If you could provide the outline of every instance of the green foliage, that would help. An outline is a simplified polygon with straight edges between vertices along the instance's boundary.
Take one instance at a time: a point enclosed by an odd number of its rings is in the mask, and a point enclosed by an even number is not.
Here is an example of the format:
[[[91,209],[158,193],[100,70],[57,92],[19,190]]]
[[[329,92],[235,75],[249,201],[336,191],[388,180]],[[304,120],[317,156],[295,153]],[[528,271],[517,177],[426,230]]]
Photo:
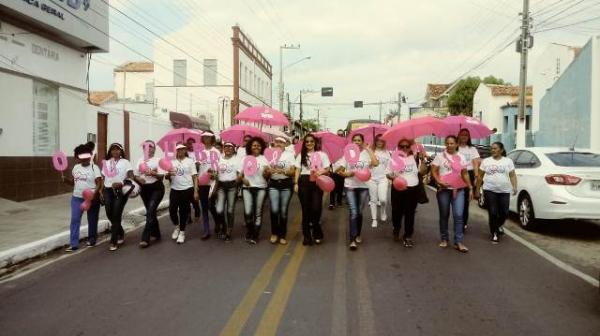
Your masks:
[[[317,119],[308,119],[302,121],[302,127],[308,130],[313,131],[318,131],[320,128],[320,126],[316,120]]]
[[[510,85],[510,83],[505,82],[503,79],[497,78],[492,75],[489,75],[482,80],[482,82],[486,84],[505,85]]]
[[[449,115],[457,115],[464,114],[462,115],[472,116],[473,104],[473,97],[480,83],[500,85],[510,85],[502,79],[489,75],[482,80],[480,77],[468,77],[459,81],[451,95],[448,98]]]

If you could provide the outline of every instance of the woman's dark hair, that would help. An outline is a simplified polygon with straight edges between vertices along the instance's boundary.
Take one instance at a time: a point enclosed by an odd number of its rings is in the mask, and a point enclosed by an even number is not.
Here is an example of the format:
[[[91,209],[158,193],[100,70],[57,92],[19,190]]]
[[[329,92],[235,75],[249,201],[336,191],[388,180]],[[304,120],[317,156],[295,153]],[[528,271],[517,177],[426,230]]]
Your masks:
[[[108,148],[105,159],[107,160],[111,159],[111,151],[115,148],[119,149],[121,153],[120,156],[121,158],[126,159],[127,159],[125,154],[124,149],[122,145],[118,143],[112,143]]]
[[[502,151],[501,154],[504,158],[505,157],[507,156],[507,152],[506,152],[504,144],[501,142],[495,142],[491,144],[493,145],[491,146],[495,145],[498,146],[501,150]]]
[[[87,153],[91,154],[93,153],[93,149],[87,144],[81,144],[74,148],[74,157],[77,158],[79,154]]]
[[[265,142],[262,138],[258,137],[252,137],[247,143],[245,147],[247,156],[248,155],[252,155],[252,146],[254,142],[258,142],[259,143],[261,147],[261,151],[260,153],[261,155],[264,154],[264,151],[266,148],[267,147]]]
[[[384,149],[385,147],[386,142],[383,138],[382,140],[383,135],[381,134],[377,134],[374,139],[372,146],[373,150],[377,149],[376,148],[376,142],[380,140],[384,142]]]
[[[356,137],[358,136],[358,138],[359,136],[364,143],[364,138],[363,134],[357,133],[358,134],[354,134],[351,139],[352,140]]]
[[[301,152],[301,166],[308,166],[308,150],[305,144],[305,142],[308,138],[312,138],[314,142],[315,145],[314,150],[315,152],[319,150],[320,150],[320,144],[318,140],[312,133],[309,133],[304,136],[302,143]]]
[[[207,130],[203,133],[210,133],[214,135],[208,137],[212,138],[211,139],[211,145],[213,145],[213,147],[216,141],[216,137],[215,137],[213,132],[211,130]],[[203,138],[207,136],[206,135],[202,135],[201,137],[202,141],[203,144],[204,142]]]
[[[459,135],[463,132],[467,132],[468,136],[467,145],[468,147],[472,147],[473,146],[471,137],[470,132],[467,128],[463,128],[459,131]]]
[[[445,143],[448,139],[452,139],[457,143],[458,143],[458,139],[457,136],[453,135],[449,135],[445,137],[445,141],[444,141]]]
[[[93,141],[89,141],[84,145],[90,148],[92,152],[93,152],[95,148],[95,143]]]

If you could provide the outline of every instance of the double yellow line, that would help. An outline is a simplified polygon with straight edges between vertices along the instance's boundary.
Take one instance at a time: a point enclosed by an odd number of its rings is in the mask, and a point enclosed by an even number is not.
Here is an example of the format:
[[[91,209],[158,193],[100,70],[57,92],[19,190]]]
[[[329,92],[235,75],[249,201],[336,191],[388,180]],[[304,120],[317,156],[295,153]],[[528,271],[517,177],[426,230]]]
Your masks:
[[[275,335],[277,331],[280,321],[295,283],[300,266],[305,255],[306,249],[300,242],[297,242],[289,262],[284,271],[262,316],[255,335]],[[273,253],[256,276],[241,302],[236,308],[223,329],[220,334],[221,336],[238,335],[242,332],[245,325],[255,308],[261,296],[269,284],[277,267],[280,263],[287,250],[290,245],[278,245]],[[298,215],[295,219],[291,228],[295,238],[300,225],[301,215]],[[296,241],[296,238],[289,241],[291,242]]]

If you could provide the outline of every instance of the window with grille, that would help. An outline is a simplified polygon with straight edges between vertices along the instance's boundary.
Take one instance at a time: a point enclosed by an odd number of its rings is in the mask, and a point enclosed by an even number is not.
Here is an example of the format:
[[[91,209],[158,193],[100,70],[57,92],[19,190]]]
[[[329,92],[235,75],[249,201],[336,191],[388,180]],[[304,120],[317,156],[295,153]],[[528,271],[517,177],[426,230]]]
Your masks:
[[[59,121],[58,98],[58,88],[41,82],[33,81],[33,152],[34,156],[47,156],[51,155],[59,149]]]

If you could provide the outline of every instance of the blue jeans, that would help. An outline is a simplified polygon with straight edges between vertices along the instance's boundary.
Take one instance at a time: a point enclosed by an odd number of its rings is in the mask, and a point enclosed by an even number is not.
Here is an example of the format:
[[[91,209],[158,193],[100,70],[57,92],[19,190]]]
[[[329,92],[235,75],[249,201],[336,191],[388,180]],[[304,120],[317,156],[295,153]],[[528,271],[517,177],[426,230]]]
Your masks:
[[[235,203],[236,203],[238,187],[235,181],[229,181],[227,182],[220,182],[217,191],[217,200],[215,206],[217,216],[215,219],[215,231],[218,233],[225,233],[230,232],[234,224],[234,219]],[[225,224],[225,219],[227,220]]]
[[[200,204],[202,211],[203,232],[207,235],[210,231],[209,218],[209,211],[215,220],[216,216],[216,212],[215,205],[213,200],[209,198],[210,190],[210,186],[203,186],[198,187],[199,196],[200,200]]]
[[[73,248],[78,248],[79,244],[80,230],[81,218],[83,213],[80,209],[81,204],[85,202],[83,198],[73,196],[71,200],[71,211],[70,234],[70,246]],[[91,206],[87,212],[88,228],[88,240],[91,245],[95,245],[97,238],[98,221],[99,215],[100,205],[99,201],[95,200],[91,202]]]
[[[269,188],[269,193],[271,216],[271,230],[272,234],[284,239],[286,238],[287,231],[288,213],[289,206],[292,193],[292,189],[287,189]]]
[[[116,245],[119,239],[124,239],[124,230],[122,226],[122,216],[127,202],[129,197],[124,196],[121,189],[105,188],[104,189],[105,209],[107,217],[111,223],[111,244]]]
[[[439,211],[439,224],[441,240],[445,241],[449,241],[448,222],[449,222],[450,208],[452,208],[452,212],[454,227],[454,244],[462,243],[464,235],[463,234],[464,226],[463,215],[465,203],[465,196],[464,198],[465,189],[456,190],[456,194],[454,194],[454,190],[442,189],[437,192],[437,196]]]
[[[141,241],[149,242],[151,236],[160,240],[161,236],[157,214],[157,210],[165,194],[165,189],[161,180],[154,183],[142,185],[140,194],[146,211],[146,223],[143,231]]]
[[[491,234],[498,233],[498,228],[503,225],[509,213],[510,195],[509,193],[498,193],[486,190],[484,190],[484,197],[488,212],[489,218],[489,226]]]
[[[362,213],[364,208],[368,202],[369,196],[369,192],[368,188],[346,188],[346,194],[348,203],[349,211],[349,225],[350,229],[349,233],[351,242],[357,237],[361,235],[363,217]]]
[[[262,222],[262,216],[264,201],[266,194],[266,189],[251,187],[246,187],[242,188],[244,208],[244,214],[247,231],[247,238],[257,239]]]

